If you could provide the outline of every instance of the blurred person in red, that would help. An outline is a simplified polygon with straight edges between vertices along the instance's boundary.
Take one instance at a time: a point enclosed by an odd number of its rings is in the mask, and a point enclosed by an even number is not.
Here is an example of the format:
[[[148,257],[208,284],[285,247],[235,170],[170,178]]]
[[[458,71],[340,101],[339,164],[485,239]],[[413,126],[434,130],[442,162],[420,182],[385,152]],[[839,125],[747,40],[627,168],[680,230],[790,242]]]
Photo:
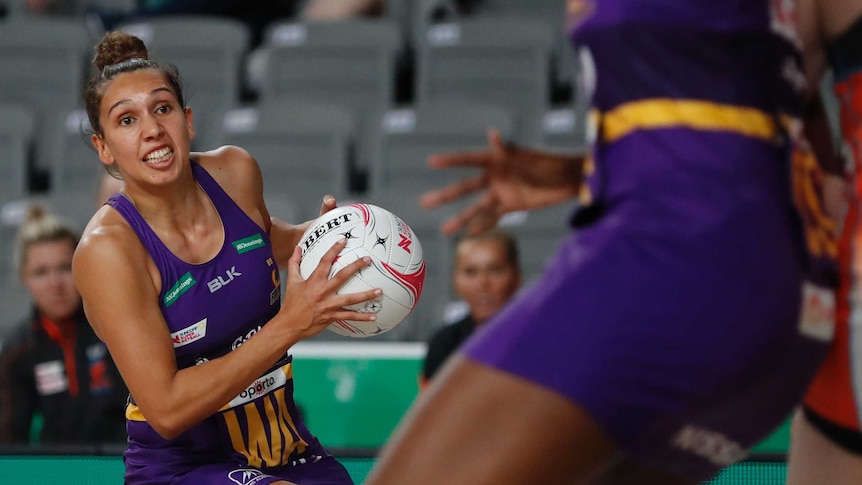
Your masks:
[[[79,233],[69,223],[35,205],[18,233],[15,257],[21,280],[33,299],[32,313],[4,340],[0,357],[0,442],[8,444],[28,444],[31,440],[31,430],[36,430],[35,441],[39,444],[121,443],[125,441],[125,425],[124,410],[128,392],[105,346],[93,332],[83,312],[82,300],[74,282],[71,270],[73,254],[79,240]]]

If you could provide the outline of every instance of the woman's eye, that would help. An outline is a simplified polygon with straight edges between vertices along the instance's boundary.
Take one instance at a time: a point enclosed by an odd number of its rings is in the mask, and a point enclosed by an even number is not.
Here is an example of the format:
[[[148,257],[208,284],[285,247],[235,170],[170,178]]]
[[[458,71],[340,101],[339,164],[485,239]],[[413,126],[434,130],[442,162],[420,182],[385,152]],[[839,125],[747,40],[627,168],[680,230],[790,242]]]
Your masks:
[[[130,117],[124,117],[119,120],[121,125],[127,125],[131,124],[132,120],[132,118]]]
[[[170,107],[167,105],[162,105],[157,108],[157,112],[162,114],[167,113],[170,111]]]

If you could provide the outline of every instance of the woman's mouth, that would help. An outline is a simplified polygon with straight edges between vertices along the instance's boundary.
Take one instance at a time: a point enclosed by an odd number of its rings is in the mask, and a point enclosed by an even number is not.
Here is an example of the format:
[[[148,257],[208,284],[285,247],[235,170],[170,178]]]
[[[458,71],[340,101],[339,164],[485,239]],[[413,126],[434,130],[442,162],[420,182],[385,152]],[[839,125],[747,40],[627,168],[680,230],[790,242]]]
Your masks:
[[[163,162],[170,158],[173,154],[172,148],[165,147],[149,153],[143,160],[146,163],[158,163]]]

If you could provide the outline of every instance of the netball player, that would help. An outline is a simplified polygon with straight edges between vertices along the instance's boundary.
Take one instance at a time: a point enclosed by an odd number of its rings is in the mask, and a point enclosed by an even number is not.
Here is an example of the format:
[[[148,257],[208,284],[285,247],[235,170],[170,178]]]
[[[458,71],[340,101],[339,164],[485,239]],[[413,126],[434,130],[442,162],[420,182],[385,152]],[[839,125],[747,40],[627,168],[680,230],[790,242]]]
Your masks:
[[[269,217],[262,195],[262,176],[254,159],[242,149],[228,146],[207,153],[189,153],[194,131],[191,111],[186,105],[176,69],[149,61],[145,45],[137,38],[120,32],[107,34],[96,47],[95,72],[86,91],[86,108],[94,132],[92,139],[102,164],[120,173],[125,185],[92,217],[74,257],[73,270],[90,323],[107,345],[132,395],[126,410],[128,446],[124,456],[126,484],[350,484],[352,479],[303,424],[293,400],[292,357],[287,351],[300,339],[316,334],[336,319],[374,320],[373,315],[344,310],[345,306],[374,298],[378,290],[338,296],[335,291],[350,277],[369,263],[368,259],[352,262],[330,280],[327,275],[343,241],[333,246],[307,281],[300,280],[298,266],[301,253],[296,244],[306,225],[293,226]],[[280,288],[279,268],[288,267],[286,288]],[[323,211],[333,208],[336,201],[326,196]]]
[[[489,151],[433,157],[432,167],[481,166],[481,175],[428,194],[423,202],[430,207],[479,191],[477,202],[444,226],[445,231],[488,229],[506,212],[542,207],[580,195],[587,207],[574,216],[574,230],[552,259],[540,281],[519,295],[467,341],[432,383],[391,438],[366,483],[371,485],[452,484],[697,484],[739,460],[791,413],[823,358],[829,340],[818,333],[823,319],[799,318],[802,297],[830,297],[835,252],[834,224],[824,215],[817,192],[821,174],[803,136],[801,122],[805,83],[789,2],[682,0],[568,1],[571,38],[582,57],[593,110],[594,145],[590,157],[556,155],[509,146],[492,130]]]

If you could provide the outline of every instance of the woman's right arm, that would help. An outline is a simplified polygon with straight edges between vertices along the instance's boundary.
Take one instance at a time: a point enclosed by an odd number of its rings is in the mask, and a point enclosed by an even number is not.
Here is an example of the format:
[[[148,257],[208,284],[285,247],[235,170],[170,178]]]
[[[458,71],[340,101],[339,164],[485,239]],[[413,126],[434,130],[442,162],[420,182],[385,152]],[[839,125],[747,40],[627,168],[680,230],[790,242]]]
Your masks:
[[[341,246],[337,244],[322,260],[317,271],[305,282],[298,275],[299,251],[290,259],[292,277],[288,277],[285,298],[287,305],[251,339],[230,353],[201,365],[178,370],[168,327],[158,305],[158,276],[146,251],[129,228],[116,225],[97,227],[87,232],[78,247],[73,262],[73,274],[83,298],[88,319],[98,335],[106,344],[137,405],[152,427],[165,438],[171,439],[216,412],[270,367],[296,342],[320,331],[337,318],[368,320],[368,315],[343,310],[344,306],[371,299],[375,296],[372,291],[348,295],[335,295],[337,290],[351,275],[369,263],[360,259],[335,275],[331,280],[327,279],[330,266]]]

